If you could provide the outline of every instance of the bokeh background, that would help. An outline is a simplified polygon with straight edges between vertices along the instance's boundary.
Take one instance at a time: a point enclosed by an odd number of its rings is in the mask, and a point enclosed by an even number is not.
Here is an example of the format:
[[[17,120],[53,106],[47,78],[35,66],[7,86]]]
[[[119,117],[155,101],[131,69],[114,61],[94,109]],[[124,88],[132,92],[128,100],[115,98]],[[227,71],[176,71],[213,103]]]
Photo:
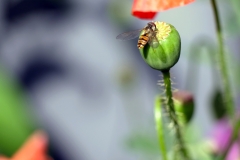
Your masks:
[[[132,0],[1,0],[0,7],[0,153],[11,156],[28,136],[36,129],[41,129],[47,132],[50,140],[49,153],[55,160],[120,160],[124,159],[131,160],[144,159],[151,154],[154,147],[147,143],[149,139],[156,141],[153,113],[154,97],[162,92],[156,82],[162,78],[160,72],[153,70],[144,63],[136,46],[137,39],[130,41],[119,41],[114,38],[122,32],[143,28],[148,21],[140,20],[131,15]],[[192,91],[196,103],[194,117],[191,123],[196,129],[196,133],[201,140],[207,137],[215,120],[213,116],[211,107],[221,85],[218,70],[215,66],[216,62],[214,58],[216,38],[212,11],[209,0],[198,0],[192,4],[159,13],[155,20],[168,22],[175,26],[181,35],[182,43],[182,52],[179,62],[172,68],[171,73],[175,83],[173,87],[182,90]],[[232,82],[237,100],[238,91],[238,66],[236,65],[239,60],[239,35],[237,30],[238,24],[235,11],[230,2],[223,0],[219,0],[219,4],[226,43],[228,47],[228,59],[235,63],[230,63]],[[204,48],[202,45],[209,46]]]

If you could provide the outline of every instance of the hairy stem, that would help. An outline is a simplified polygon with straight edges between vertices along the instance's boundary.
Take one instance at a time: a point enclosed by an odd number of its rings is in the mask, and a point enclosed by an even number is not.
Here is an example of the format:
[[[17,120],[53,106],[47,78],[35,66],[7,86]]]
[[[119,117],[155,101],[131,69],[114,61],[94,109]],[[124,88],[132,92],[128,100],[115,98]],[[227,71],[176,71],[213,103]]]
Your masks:
[[[223,41],[222,29],[220,23],[219,15],[218,10],[216,3],[216,0],[211,0],[211,4],[213,9],[214,16],[216,27],[217,36],[219,49],[219,55],[218,53],[219,59],[219,65],[221,73],[221,77],[223,85],[224,93],[224,100],[226,104],[227,108],[228,116],[231,117],[234,115],[234,103],[232,94],[231,89],[231,87],[227,70],[227,65],[225,59],[225,51]]]
[[[237,115],[234,115],[234,102],[232,94],[231,89],[230,83],[227,70],[227,66],[225,60],[225,51],[223,41],[222,29],[220,23],[219,15],[217,6],[216,1],[217,0],[211,0],[211,3],[213,10],[215,21],[217,34],[219,49],[219,60],[220,60],[219,64],[222,78],[224,91],[224,100],[226,104],[229,118],[230,117],[234,117],[233,122],[233,132],[231,136],[230,142],[228,143],[227,148],[218,159],[220,159],[224,160],[231,146],[238,136],[238,131],[240,127],[239,123],[239,119],[235,117]]]
[[[169,70],[165,70],[167,71],[162,71],[165,86],[166,94],[166,109],[168,117],[173,125],[173,129],[175,130],[177,143],[176,147],[178,148],[181,154],[184,159],[185,160],[190,160],[189,155],[184,142],[181,131],[179,124],[177,120],[177,117],[175,112],[174,105],[172,97],[171,83],[170,74]]]

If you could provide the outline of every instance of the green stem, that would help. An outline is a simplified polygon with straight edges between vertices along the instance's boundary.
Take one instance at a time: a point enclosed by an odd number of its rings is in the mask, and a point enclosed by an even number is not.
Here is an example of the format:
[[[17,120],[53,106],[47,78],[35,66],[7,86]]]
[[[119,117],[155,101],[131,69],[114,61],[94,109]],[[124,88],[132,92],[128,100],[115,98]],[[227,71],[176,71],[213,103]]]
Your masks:
[[[177,144],[177,146],[184,159],[185,160],[189,160],[190,158],[183,139],[179,124],[177,120],[177,117],[175,112],[174,105],[172,97],[171,83],[170,74],[169,70],[165,70],[167,71],[162,71],[165,86],[166,94],[166,110],[168,117],[173,124],[173,128],[175,129]]]
[[[234,103],[232,94],[231,89],[230,83],[227,72],[227,66],[225,60],[225,53],[223,41],[222,31],[220,23],[219,15],[217,6],[215,0],[211,0],[212,7],[213,9],[216,26],[217,35],[219,46],[219,52],[220,50],[219,57],[220,63],[219,63],[223,82],[223,86],[225,94],[224,98],[227,108],[229,118],[234,117],[233,122],[233,132],[231,136],[230,142],[228,144],[227,148],[223,153],[218,159],[220,159],[224,160],[231,146],[238,136],[238,131],[240,127],[240,120],[234,116]]]
[[[163,160],[168,160],[167,157],[166,145],[164,135],[163,119],[162,114],[162,106],[161,101],[162,101],[160,96],[157,96],[155,102],[155,106],[154,110],[155,118],[156,127],[160,149],[162,156]]]
[[[213,9],[215,22],[216,26],[217,37],[218,41],[219,51],[219,66],[220,68],[223,85],[224,93],[225,93],[224,98],[224,100],[226,104],[229,117],[232,117],[234,114],[234,103],[232,94],[231,89],[230,83],[228,75],[226,62],[225,59],[225,51],[223,41],[222,29],[220,23],[219,15],[217,6],[215,0],[211,0],[211,4]]]

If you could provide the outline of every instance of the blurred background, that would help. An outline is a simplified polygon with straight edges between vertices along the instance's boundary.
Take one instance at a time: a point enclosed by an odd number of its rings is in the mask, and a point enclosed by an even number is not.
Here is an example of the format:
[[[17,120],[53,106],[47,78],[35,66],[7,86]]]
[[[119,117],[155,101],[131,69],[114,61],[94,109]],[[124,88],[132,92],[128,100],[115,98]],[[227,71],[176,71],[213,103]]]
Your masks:
[[[137,48],[137,39],[130,41],[117,41],[114,37],[123,32],[143,28],[148,21],[140,20],[131,16],[132,1],[128,0],[33,0],[0,0],[0,7],[0,140],[0,153],[8,156],[12,155],[28,136],[36,129],[41,129],[47,132],[50,140],[49,153],[55,160],[134,160],[158,157],[158,154],[154,154],[154,143],[149,145],[149,141],[156,141],[153,113],[154,97],[162,92],[156,82],[161,79],[161,73],[152,69],[144,63]],[[167,22],[175,26],[181,35],[182,43],[182,53],[179,61],[171,70],[175,88],[192,92],[196,103],[192,125],[196,127],[199,138],[207,137],[215,120],[212,115],[212,108],[220,87],[218,70],[215,66],[214,54],[216,46],[216,35],[211,6],[209,0],[198,0],[192,4],[159,13],[155,20]],[[237,31],[238,26],[234,10],[229,2],[222,0],[219,3],[221,18],[225,33],[225,41],[229,48],[228,58],[238,62],[239,58],[239,35]],[[230,67],[234,68],[231,73],[236,95],[239,84],[237,84],[238,66],[233,63]]]

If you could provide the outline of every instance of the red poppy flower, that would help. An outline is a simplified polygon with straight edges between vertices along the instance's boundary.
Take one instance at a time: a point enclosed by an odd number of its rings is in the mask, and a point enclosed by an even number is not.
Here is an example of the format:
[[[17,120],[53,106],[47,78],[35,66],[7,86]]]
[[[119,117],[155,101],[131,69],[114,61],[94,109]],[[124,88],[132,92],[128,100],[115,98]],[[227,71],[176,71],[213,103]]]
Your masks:
[[[30,137],[27,140],[21,147],[12,157],[13,158],[9,158],[2,156],[0,156],[0,160],[52,160],[51,158],[46,155],[47,146],[48,142],[46,134],[45,134],[42,132],[37,131]]]
[[[193,0],[134,0],[132,10],[133,17],[134,16],[141,19],[153,19],[157,13],[157,12],[166,10],[172,8],[185,5],[189,3],[195,1]]]

